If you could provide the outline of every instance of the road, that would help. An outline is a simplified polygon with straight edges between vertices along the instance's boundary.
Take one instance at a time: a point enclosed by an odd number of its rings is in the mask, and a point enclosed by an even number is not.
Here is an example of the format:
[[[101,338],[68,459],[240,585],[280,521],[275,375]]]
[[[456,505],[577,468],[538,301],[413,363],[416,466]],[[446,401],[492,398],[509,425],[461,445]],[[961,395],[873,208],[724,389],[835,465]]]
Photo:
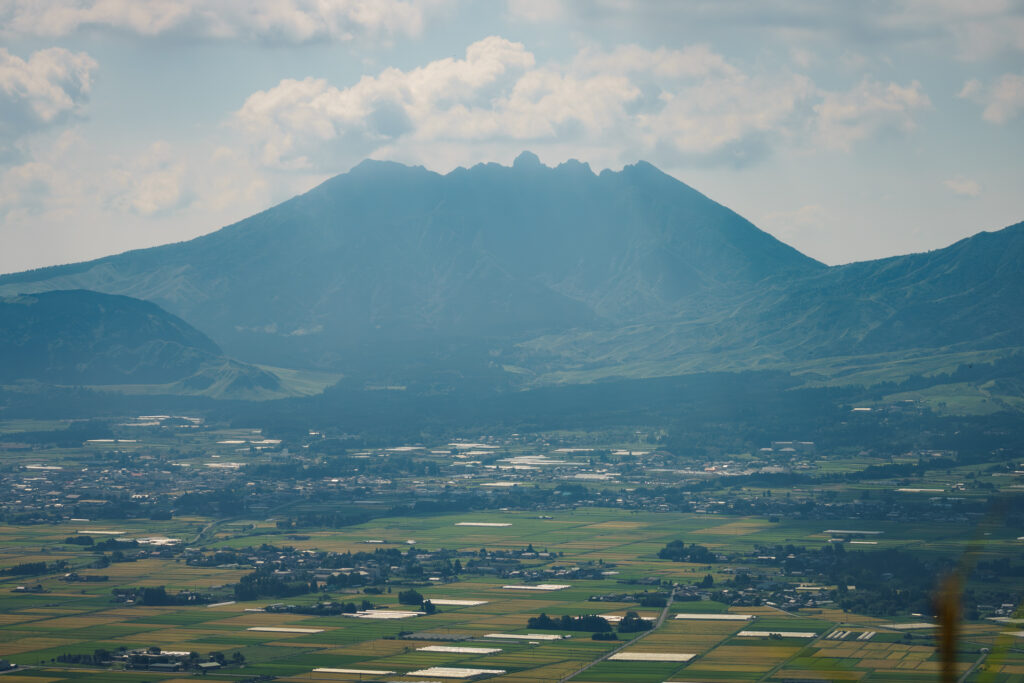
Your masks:
[[[185,544],[189,546],[197,546],[212,539],[210,532],[220,525],[244,519],[252,519],[255,513],[245,513],[245,514],[219,519],[212,521],[202,528],[191,541]],[[292,501],[262,512],[268,518],[281,511],[297,503]]]
[[[662,625],[668,614],[674,598],[676,589],[674,585],[665,606],[652,628],[641,633],[632,639],[614,648],[598,658],[586,664],[569,675],[559,679],[558,683],[564,683],[577,676],[595,665],[608,659],[615,654],[636,643],[655,631]]]
[[[965,683],[971,675],[976,670],[981,666],[988,654],[988,652],[982,652],[978,658],[966,672],[958,679],[958,683]]]

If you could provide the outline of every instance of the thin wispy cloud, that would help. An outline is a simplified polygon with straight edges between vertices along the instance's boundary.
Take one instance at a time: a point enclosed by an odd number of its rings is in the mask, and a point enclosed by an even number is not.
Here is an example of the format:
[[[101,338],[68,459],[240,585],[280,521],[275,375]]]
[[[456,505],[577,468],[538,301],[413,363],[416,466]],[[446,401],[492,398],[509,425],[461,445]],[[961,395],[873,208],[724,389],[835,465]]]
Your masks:
[[[301,43],[320,40],[349,41],[360,36],[414,36],[422,31],[425,11],[440,2],[433,0],[223,0],[204,2],[200,0],[151,0],[144,2],[133,0],[13,0],[0,9],[0,24],[5,34],[50,37],[61,37],[85,30],[116,30],[147,36],[173,34],[194,38],[218,40],[261,40],[270,42]]]
[[[957,177],[943,181],[943,185],[956,195],[965,197],[976,198],[980,196],[982,191],[981,185],[978,182],[962,176]]]

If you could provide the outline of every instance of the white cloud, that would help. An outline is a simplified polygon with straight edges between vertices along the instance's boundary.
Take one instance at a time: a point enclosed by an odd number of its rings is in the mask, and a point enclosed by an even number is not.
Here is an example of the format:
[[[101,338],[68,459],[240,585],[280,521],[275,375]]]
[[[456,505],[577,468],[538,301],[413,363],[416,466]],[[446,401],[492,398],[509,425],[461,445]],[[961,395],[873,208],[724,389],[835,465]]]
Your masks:
[[[46,164],[34,161],[5,169],[0,175],[0,218],[13,211],[19,211],[25,214],[36,213],[42,209],[50,195],[54,176],[54,169]]]
[[[452,147],[464,146],[469,163],[481,160],[485,144],[503,150],[496,155],[503,159],[512,148],[598,150],[589,160],[610,165],[639,156],[661,164],[744,165],[756,162],[781,146],[814,146],[847,151],[860,141],[882,134],[914,130],[914,113],[931,105],[919,84],[882,83],[865,79],[847,92],[820,91],[807,77],[793,73],[748,73],[707,46],[695,45],[678,50],[624,45],[608,51],[584,47],[566,64],[538,64],[524,45],[493,36],[468,46],[464,59],[442,59],[408,71],[390,68],[342,89],[322,79],[284,80],[270,89],[253,93],[232,119],[249,136],[265,166],[283,169],[338,171],[367,156],[392,156],[406,162],[452,155]]]
[[[849,150],[854,143],[887,132],[909,132],[916,127],[913,111],[931,107],[931,102],[916,80],[906,87],[895,83],[885,84],[865,78],[852,89],[842,92],[825,92],[821,102],[813,107],[818,116],[816,135],[819,144],[829,148]]]
[[[25,141],[25,156],[33,160],[0,169],[0,233],[5,241],[0,253],[0,273],[55,263],[79,261],[121,251],[188,239],[241,219],[307,189],[324,178],[295,174],[273,177],[245,153],[211,144],[209,140],[195,140],[183,145],[157,142],[138,149],[111,150],[109,146],[84,137],[84,125],[74,125],[56,135],[37,135]]]
[[[14,225],[32,225],[47,215],[56,222],[67,223],[80,214],[83,209],[96,201],[97,173],[82,164],[90,156],[84,152],[89,147],[73,127],[53,136],[36,136],[25,139],[24,145],[25,157],[32,160],[9,165],[0,176],[0,232],[11,233]]]
[[[958,96],[975,102],[984,107],[982,114],[983,119],[993,124],[1004,124],[1015,118],[1024,111],[1024,75],[1012,74],[1005,74],[997,78],[991,85],[986,86],[977,80],[973,79],[965,83]]]
[[[445,0],[218,0],[211,2],[203,0],[9,0],[0,6],[0,35],[64,36],[86,28],[114,29],[149,36],[174,33],[210,39],[240,38],[297,43],[320,40],[348,41],[358,36],[381,37],[419,34],[423,27],[425,12]]]
[[[442,59],[409,71],[388,68],[376,76],[365,76],[351,88],[338,89],[322,79],[284,80],[273,88],[252,94],[234,117],[237,124],[257,142],[264,165],[293,169],[339,166],[338,155],[346,155],[350,160],[361,158],[384,144],[401,137],[471,140],[506,134],[519,137],[535,126],[521,116],[502,116],[502,109],[515,110],[518,102],[530,97],[546,75],[540,70],[532,72],[532,78],[524,79],[523,74],[534,65],[534,57],[522,45],[493,36],[468,46],[465,59]]]
[[[82,112],[91,87],[92,73],[98,65],[87,53],[74,53],[62,48],[53,47],[33,52],[26,61],[0,47],[0,160],[15,141],[25,135],[59,123]]]
[[[145,216],[171,211],[187,205],[192,200],[192,188],[186,184],[186,165],[183,159],[174,153],[170,145],[162,140],[154,143],[142,154],[111,172],[112,186],[109,202],[120,211],[129,211]]]
[[[955,194],[961,196],[975,198],[980,196],[982,189],[979,183],[963,176],[957,176],[957,177],[943,181],[943,185]]]
[[[622,46],[610,52],[583,48],[569,64],[536,65],[534,56],[521,44],[493,36],[470,45],[464,59],[442,59],[408,71],[386,69],[375,76],[365,76],[349,88],[339,88],[322,79],[282,80],[277,86],[250,96],[233,119],[251,138],[264,164],[277,168],[338,170],[366,156],[398,153],[431,145],[477,145],[477,161],[484,145],[505,143],[513,147],[599,149],[595,163],[641,154],[655,161],[746,164],[767,153],[775,143],[793,138],[816,90],[806,77],[790,74],[768,78],[746,74],[705,45],[676,50]]]

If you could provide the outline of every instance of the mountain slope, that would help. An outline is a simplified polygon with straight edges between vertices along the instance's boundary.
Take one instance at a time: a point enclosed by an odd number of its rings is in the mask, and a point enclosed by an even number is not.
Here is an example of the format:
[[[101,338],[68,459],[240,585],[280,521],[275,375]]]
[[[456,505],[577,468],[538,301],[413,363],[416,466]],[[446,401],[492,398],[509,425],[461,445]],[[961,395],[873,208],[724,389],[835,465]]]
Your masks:
[[[816,272],[824,268],[723,207],[645,163],[597,175],[576,161],[550,169],[525,152],[511,168],[488,164],[443,175],[391,163],[369,161],[299,197],[215,233],[191,241],[67,266],[0,277],[0,293],[81,287],[153,300],[204,330],[233,356],[257,362],[349,369],[382,359],[431,358],[487,340],[524,340],[543,333],[617,325],[643,317],[671,315],[684,301],[698,301],[747,288],[771,274]]]
[[[719,302],[716,307],[698,315],[684,310],[672,318],[600,331],[577,331],[539,337],[522,345],[521,363],[534,356],[547,359],[543,371],[562,382],[614,376],[655,376],[709,369],[763,367],[813,368],[825,359],[842,359],[844,370],[926,357],[1002,349],[1009,353],[1024,345],[1024,226],[1023,222],[996,232],[982,232],[944,249],[840,266],[801,276],[765,279],[758,287]]]
[[[28,380],[51,384],[99,385],[175,385],[186,393],[205,393],[215,386],[217,395],[236,395],[257,390],[275,391],[280,387],[277,378],[269,373],[225,358],[217,345],[204,334],[150,302],[82,290],[67,290],[0,298],[0,383]]]

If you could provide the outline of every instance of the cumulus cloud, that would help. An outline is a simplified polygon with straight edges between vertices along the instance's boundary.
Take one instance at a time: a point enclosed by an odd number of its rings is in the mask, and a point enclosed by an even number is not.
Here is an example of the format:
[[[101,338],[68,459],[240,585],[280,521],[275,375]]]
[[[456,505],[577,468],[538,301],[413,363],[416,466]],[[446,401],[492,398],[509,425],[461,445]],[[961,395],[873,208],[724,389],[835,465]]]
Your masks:
[[[7,154],[14,141],[25,135],[56,124],[81,113],[90,91],[92,75],[98,64],[87,53],[73,53],[65,49],[54,47],[33,52],[26,61],[0,47],[0,159]]]
[[[409,71],[388,68],[376,76],[366,76],[350,88],[340,89],[322,79],[284,80],[273,88],[252,94],[233,118],[258,143],[263,164],[296,170],[331,164],[338,154],[359,159],[382,145],[401,137],[474,140],[502,134],[529,136],[528,131],[549,122],[545,117],[502,115],[532,99],[535,104],[559,84],[545,83],[558,75],[535,70],[529,78],[523,78],[535,59],[522,44],[492,36],[469,46],[464,59],[442,59]]]
[[[846,92],[822,92],[805,76],[794,73],[748,73],[707,46],[695,45],[678,50],[624,45],[609,51],[583,48],[566,64],[539,64],[525,46],[494,35],[469,46],[463,59],[441,59],[407,71],[389,68],[347,87],[337,87],[320,78],[286,79],[269,89],[252,93],[232,119],[257,148],[262,164],[279,169],[335,171],[369,155],[410,158],[411,150],[434,148],[433,160],[455,148],[474,146],[477,161],[488,146],[503,145],[514,148],[598,150],[588,158],[598,164],[641,155],[657,163],[742,166],[758,161],[782,145],[806,146],[809,129],[816,144],[845,151],[858,141],[884,132],[913,130],[915,111],[931,104],[917,82],[904,86],[866,80]]]
[[[97,174],[88,172],[80,166],[86,144],[72,127],[54,136],[39,136],[26,139],[24,146],[26,160],[14,161],[0,172],[0,230],[4,230],[10,225],[21,222],[31,223],[47,212],[62,221],[72,217],[71,207],[82,204],[82,199],[96,198],[95,185]]]
[[[893,82],[886,84],[865,78],[854,88],[846,91],[825,93],[821,102],[813,107],[818,115],[817,136],[819,143],[827,147],[847,150],[856,142],[886,132],[908,132],[915,128],[914,111],[931,107],[930,100],[916,80],[906,87]]]
[[[66,212],[73,207],[83,208],[87,206],[143,216],[165,213],[186,205],[192,197],[192,189],[187,180],[186,159],[165,142],[154,143],[141,153],[127,157],[107,156],[72,129],[62,132],[56,139],[40,138],[30,145],[32,161],[10,166],[1,177],[3,190],[0,194],[0,214],[14,221],[45,215],[71,217]]]
[[[172,33],[211,39],[239,38],[299,43],[320,40],[346,41],[361,35],[373,37],[419,34],[422,29],[425,11],[444,0],[219,0],[212,2],[199,0],[11,0],[0,6],[0,31],[9,35],[62,36],[87,28],[112,29],[150,36]]]
[[[998,78],[991,84],[986,86],[977,80],[971,80],[967,82],[959,93],[959,97],[973,101],[983,107],[982,116],[984,120],[996,124],[1004,124],[1015,118],[1024,111],[1024,75],[1010,74],[1004,74]]]
[[[206,139],[174,144],[163,142],[114,151],[109,145],[90,139],[79,124],[52,135],[33,136],[24,143],[26,161],[0,168],[0,231],[6,248],[0,250],[0,273],[56,263],[78,261],[120,251],[187,239],[236,221],[305,190],[323,178],[295,174],[271,176],[243,151],[219,146]]]
[[[982,189],[979,183],[963,176],[958,176],[944,181],[943,185],[955,194],[961,196],[975,198],[980,196]]]
[[[192,199],[193,191],[187,184],[186,165],[183,159],[175,154],[171,146],[162,140],[154,143],[142,154],[112,171],[112,195],[109,201],[119,210],[132,212],[145,216],[166,212],[185,206]]]

